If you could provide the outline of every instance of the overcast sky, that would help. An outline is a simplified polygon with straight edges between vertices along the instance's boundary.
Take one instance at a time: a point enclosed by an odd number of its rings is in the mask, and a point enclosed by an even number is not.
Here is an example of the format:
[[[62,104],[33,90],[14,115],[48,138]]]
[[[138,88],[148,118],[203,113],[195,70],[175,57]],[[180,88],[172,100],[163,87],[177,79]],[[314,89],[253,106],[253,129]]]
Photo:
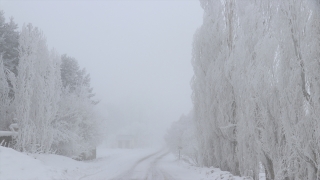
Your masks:
[[[115,109],[129,119],[135,120],[142,119],[158,126],[165,127],[169,126],[169,122],[176,121],[183,113],[187,114],[192,108],[190,83],[193,73],[191,62],[192,44],[193,34],[202,23],[202,15],[203,11],[198,0],[147,0],[141,1],[135,0],[125,1],[121,0],[79,1],[74,0],[66,1],[51,0],[41,1],[6,1],[0,0],[0,9],[4,10],[6,18],[13,16],[20,29],[23,23],[31,23],[41,29],[46,36],[49,47],[53,47],[61,54],[65,53],[77,59],[81,67],[85,67],[91,75],[91,83],[96,94],[96,98],[101,100],[100,107],[106,113]]]

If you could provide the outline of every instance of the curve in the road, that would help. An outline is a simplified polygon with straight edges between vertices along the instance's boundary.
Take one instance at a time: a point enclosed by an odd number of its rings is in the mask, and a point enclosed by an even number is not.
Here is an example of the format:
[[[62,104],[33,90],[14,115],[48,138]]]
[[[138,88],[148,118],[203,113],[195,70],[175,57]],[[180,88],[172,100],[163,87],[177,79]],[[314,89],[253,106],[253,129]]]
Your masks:
[[[127,171],[114,178],[110,179],[113,180],[135,180],[131,178],[132,175],[136,167],[143,162],[160,153],[164,150],[162,149],[158,151],[142,158],[139,160]]]
[[[169,151],[162,154],[162,155],[158,157],[152,162],[147,174],[146,173],[146,178],[145,176],[144,180],[172,180],[176,179],[174,178],[168,173],[158,167],[157,166],[158,162],[164,157],[168,155],[170,153]]]
[[[133,171],[136,166],[140,163],[163,151],[164,150],[160,150],[156,152],[155,152],[144,157],[139,160],[133,165],[129,171],[127,171],[119,176],[119,177],[123,177],[124,174],[129,174],[130,171]],[[79,178],[78,180],[82,180],[88,178],[90,178],[90,176],[94,176],[108,170],[108,168],[104,169],[103,169],[90,174],[87,174]],[[118,178],[112,178],[114,179],[110,179],[113,180],[123,180]],[[124,179],[127,180],[129,179]]]

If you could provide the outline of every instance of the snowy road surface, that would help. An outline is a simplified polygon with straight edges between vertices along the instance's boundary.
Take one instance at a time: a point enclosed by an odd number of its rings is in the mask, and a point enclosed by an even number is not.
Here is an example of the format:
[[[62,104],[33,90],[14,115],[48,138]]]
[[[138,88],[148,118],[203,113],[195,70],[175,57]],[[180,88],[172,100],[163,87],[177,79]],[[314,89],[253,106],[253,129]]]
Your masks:
[[[196,167],[179,160],[165,148],[160,150],[150,149],[119,149],[97,148],[97,159],[83,162],[74,160],[63,156],[48,154],[26,154],[18,152],[12,149],[0,146],[0,180],[12,179],[27,180],[222,180],[243,180],[248,178],[242,178],[234,176],[228,172],[222,171],[218,168]]]
[[[101,149],[99,154],[106,157],[97,162],[91,162],[92,164],[98,163],[99,168],[80,177],[79,180],[213,180],[217,179],[232,180],[239,180],[245,178],[235,177],[228,172],[221,171],[215,168],[201,168],[192,166],[184,162],[177,160],[177,158],[166,149],[157,150],[144,150],[140,149],[124,150],[116,150],[121,152],[121,156],[112,155],[110,160],[109,155],[103,155],[103,149]],[[106,149],[105,152],[110,151],[110,149]]]
[[[163,163],[164,157],[169,155],[169,152],[165,149],[163,149],[147,155],[143,157],[138,159],[128,170],[125,170],[116,176],[111,178],[107,176],[110,176],[108,169],[102,170],[92,174],[86,175],[78,179],[84,180],[89,179],[103,179],[104,176],[106,179],[117,180],[176,180],[170,174],[163,169],[164,168],[159,167],[159,163]],[[119,169],[124,169],[123,167]]]

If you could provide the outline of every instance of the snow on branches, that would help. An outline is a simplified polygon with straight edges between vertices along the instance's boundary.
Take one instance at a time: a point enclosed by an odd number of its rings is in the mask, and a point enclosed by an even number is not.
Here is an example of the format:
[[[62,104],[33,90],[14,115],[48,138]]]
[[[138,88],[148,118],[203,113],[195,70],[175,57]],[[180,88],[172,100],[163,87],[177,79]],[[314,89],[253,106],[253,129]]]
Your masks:
[[[204,10],[204,17],[202,26],[198,29],[194,36],[192,65],[194,69],[193,86],[194,119],[201,157],[203,165],[218,167],[238,175],[258,177],[260,163],[262,163],[266,171],[268,179],[293,179],[297,177],[308,177],[308,179],[316,179],[320,177],[319,171],[320,155],[319,133],[320,91],[319,87],[320,66],[319,62],[320,52],[320,18],[318,1],[298,0],[252,0],[246,1],[236,0],[224,1],[201,0],[201,5]]]
[[[72,92],[69,87],[62,83],[61,60],[61,56],[54,50],[48,50],[45,37],[41,31],[30,24],[23,26],[18,41],[19,63],[17,67],[17,76],[5,67],[1,55],[0,58],[0,101],[1,127],[9,127],[9,124],[14,122],[18,124],[19,128],[15,140],[14,148],[20,151],[36,153],[57,153],[72,157],[77,158],[83,153],[90,152],[100,141],[100,119],[95,115],[94,106],[94,101],[90,99],[93,95],[90,86],[90,77],[83,69],[76,72],[81,79],[77,81],[78,83],[72,86]],[[68,71],[68,66],[62,70]]]

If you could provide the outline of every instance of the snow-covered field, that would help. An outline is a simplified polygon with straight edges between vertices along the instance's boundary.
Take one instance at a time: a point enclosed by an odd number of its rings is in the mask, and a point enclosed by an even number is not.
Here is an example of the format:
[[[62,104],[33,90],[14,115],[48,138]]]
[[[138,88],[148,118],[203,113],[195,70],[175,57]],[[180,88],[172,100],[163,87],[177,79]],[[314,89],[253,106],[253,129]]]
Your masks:
[[[0,179],[5,180],[9,179],[16,180],[52,180],[56,179],[75,180],[127,180],[134,179],[138,180],[142,179],[155,180],[221,180],[219,179],[228,180],[241,180],[246,178],[235,177],[229,173],[215,168],[205,168],[195,167],[178,160],[170,153],[165,149],[160,150],[150,149],[117,149],[97,148],[97,159],[90,161],[82,162],[58,155],[30,154],[21,153],[9,148],[0,147]]]

